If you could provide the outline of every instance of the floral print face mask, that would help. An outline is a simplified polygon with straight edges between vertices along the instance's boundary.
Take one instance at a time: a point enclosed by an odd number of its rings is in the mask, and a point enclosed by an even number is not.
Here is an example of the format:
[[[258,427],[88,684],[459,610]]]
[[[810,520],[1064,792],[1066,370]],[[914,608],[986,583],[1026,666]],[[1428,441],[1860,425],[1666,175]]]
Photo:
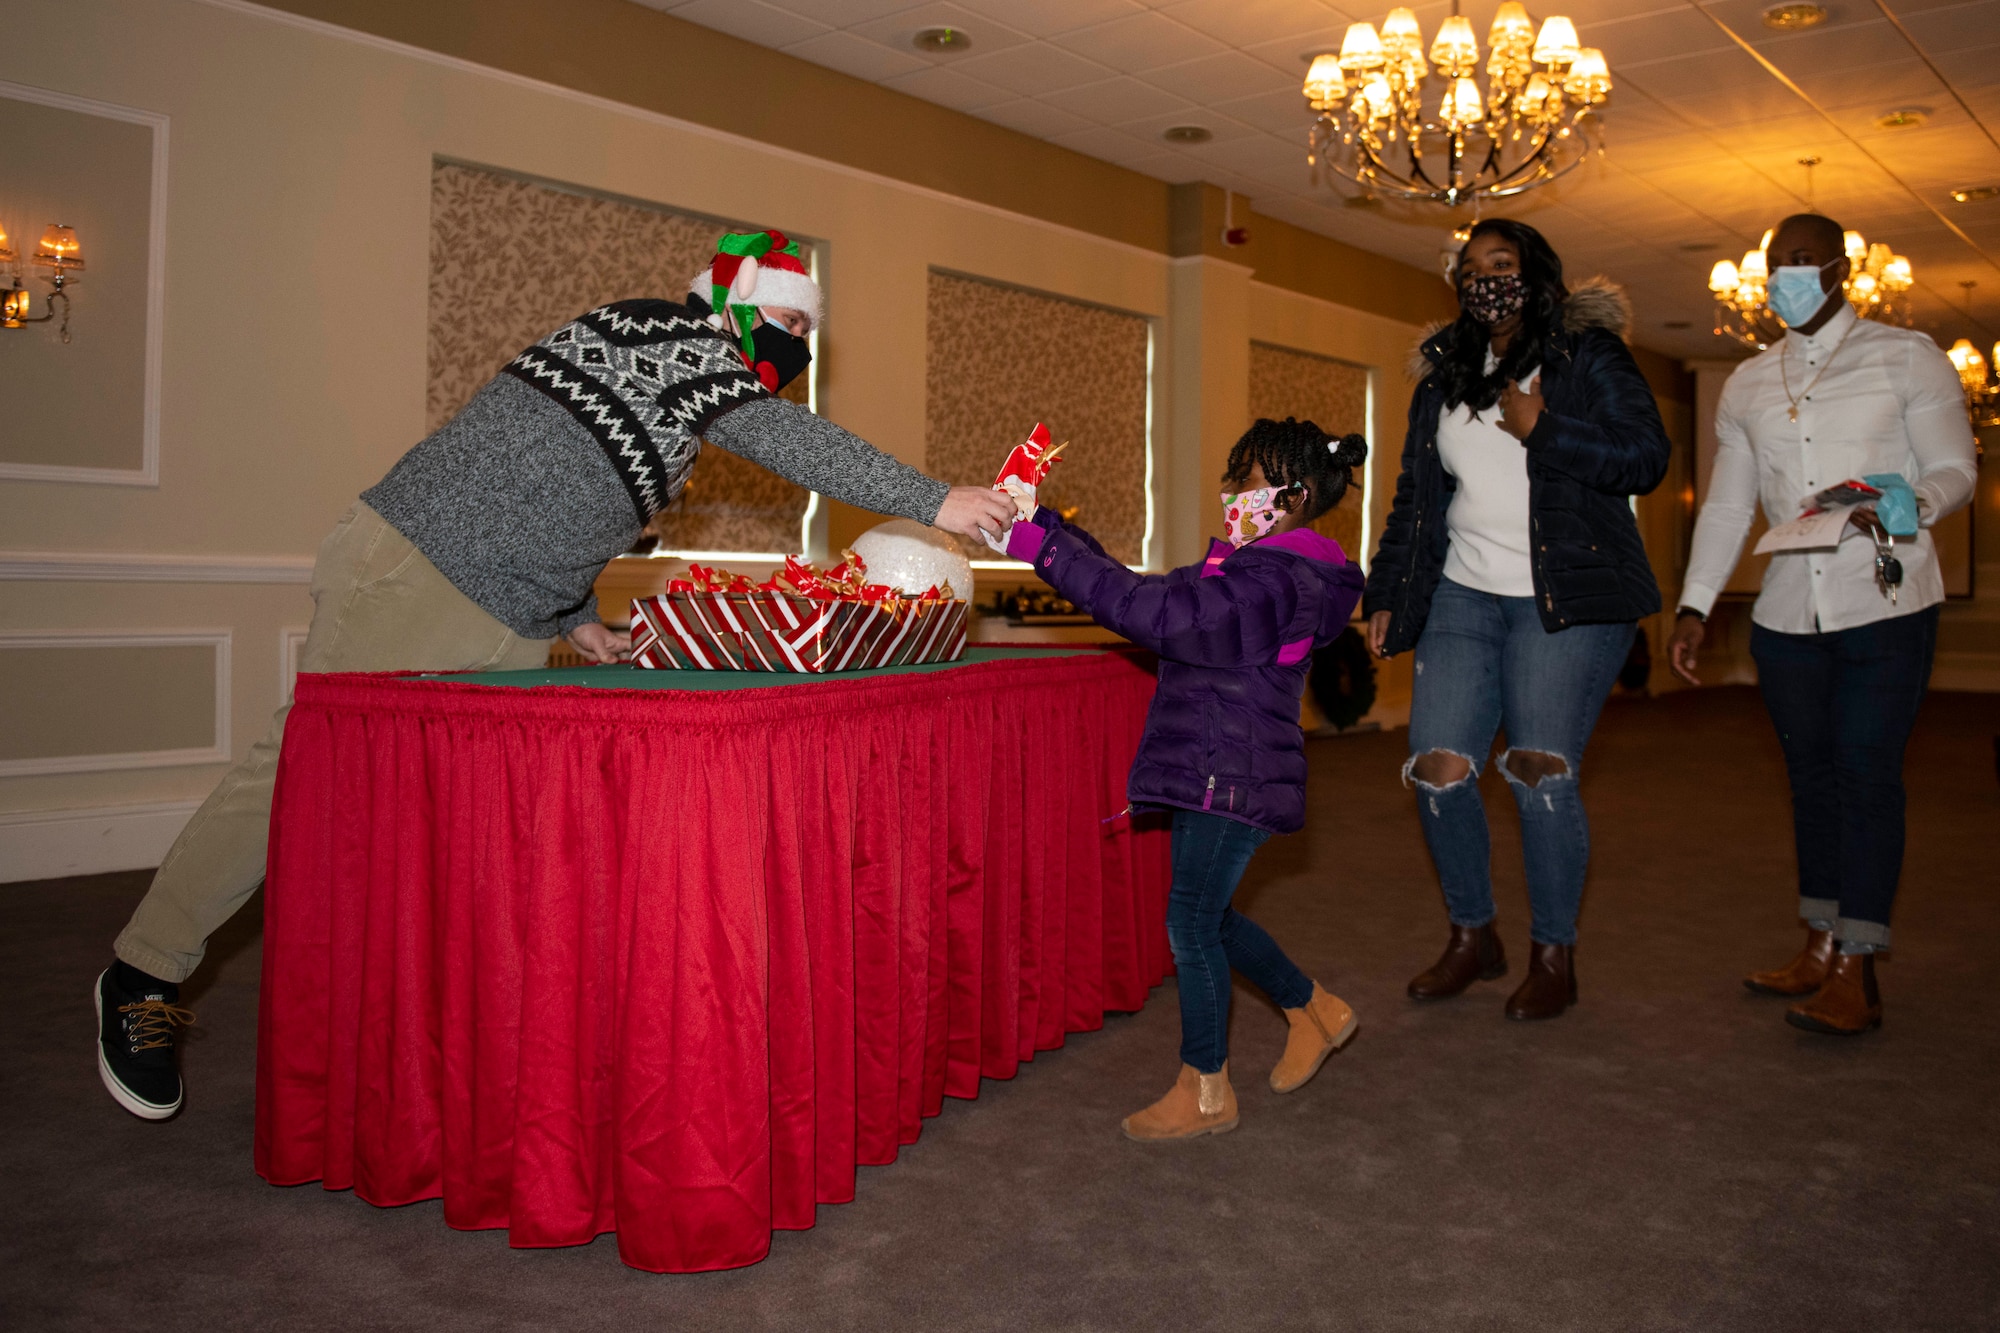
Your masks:
[[[1222,492],[1220,497],[1225,513],[1225,536],[1232,547],[1238,548],[1268,534],[1285,513],[1276,503],[1278,497],[1291,489],[1266,486],[1252,491],[1237,493]]]
[[[1520,273],[1495,274],[1469,274],[1461,284],[1459,296],[1462,308],[1476,321],[1489,327],[1502,322],[1521,311],[1527,302],[1527,287]]]

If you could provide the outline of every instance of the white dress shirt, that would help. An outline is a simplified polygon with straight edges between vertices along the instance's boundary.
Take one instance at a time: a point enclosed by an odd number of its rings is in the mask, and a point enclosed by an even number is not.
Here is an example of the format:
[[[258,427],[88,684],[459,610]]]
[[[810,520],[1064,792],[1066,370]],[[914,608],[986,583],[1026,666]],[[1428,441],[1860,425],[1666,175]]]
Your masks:
[[[1505,432],[1500,425],[1503,415],[1498,404],[1476,414],[1467,403],[1441,410],[1437,444],[1444,468],[1459,481],[1445,516],[1449,540],[1444,575],[1460,585],[1498,596],[1533,598],[1535,592],[1531,550],[1527,453],[1520,440]],[[1486,370],[1490,374],[1498,362],[1488,348]]]
[[[1782,633],[1803,634],[1838,631],[1927,608],[1945,596],[1928,526],[1968,502],[1976,485],[1975,445],[1959,380],[1948,359],[1925,334],[1861,319],[1845,304],[1811,337],[1794,332],[1732,372],[1717,406],[1714,471],[1695,529],[1681,605],[1706,615],[1735,566],[1759,502],[1772,526],[1795,519],[1818,490],[1870,474],[1900,473],[1919,497],[1920,532],[1894,542],[1905,576],[1894,604],[1877,588],[1874,541],[1850,526],[1835,549],[1774,554],[1753,610],[1753,622]]]

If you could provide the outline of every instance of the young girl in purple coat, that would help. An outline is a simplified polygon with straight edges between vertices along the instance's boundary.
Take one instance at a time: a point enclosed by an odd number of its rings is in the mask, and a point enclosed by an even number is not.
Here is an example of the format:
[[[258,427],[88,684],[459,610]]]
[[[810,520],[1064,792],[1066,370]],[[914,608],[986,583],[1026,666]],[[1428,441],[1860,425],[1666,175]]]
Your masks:
[[[1361,436],[1332,439],[1313,422],[1258,420],[1231,450],[1221,496],[1227,540],[1214,542],[1205,561],[1162,575],[1140,575],[1107,556],[1091,537],[1043,507],[1012,527],[1006,549],[1097,622],[1159,655],[1158,686],[1127,786],[1133,807],[1164,807],[1172,812],[1172,879],[1167,922],[1177,968],[1182,1030],[1180,1076],[1165,1097],[1122,1121],[1126,1136],[1141,1141],[1179,1139],[1235,1129],[1239,1110],[1226,1067],[1231,968],[1241,972],[1284,1010],[1290,1028],[1286,1049],[1269,1080],[1283,1094],[1304,1085],[1357,1028],[1353,1009],[1303,974],[1264,930],[1229,905],[1251,856],[1268,837],[1303,827],[1306,768],[1299,707],[1313,650],[1342,633],[1361,593],[1364,578],[1336,543],[1306,526],[1340,501],[1368,450]]]

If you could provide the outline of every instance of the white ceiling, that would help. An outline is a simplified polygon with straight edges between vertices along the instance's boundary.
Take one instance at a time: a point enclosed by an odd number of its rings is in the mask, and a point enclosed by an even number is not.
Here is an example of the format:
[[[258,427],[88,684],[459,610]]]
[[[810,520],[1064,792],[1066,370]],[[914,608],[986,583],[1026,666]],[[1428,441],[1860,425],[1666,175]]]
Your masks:
[[[1807,174],[1796,159],[1818,155],[1812,194],[1818,209],[1908,255],[1917,270],[1916,322],[1944,342],[1966,332],[1988,347],[2000,334],[2000,199],[1958,205],[1948,189],[2000,182],[2000,0],[1828,0],[1829,21],[1799,34],[1774,33],[1759,21],[1768,0],[1530,0],[1532,14],[1569,13],[1584,43],[1604,49],[1616,84],[1606,115],[1606,152],[1561,181],[1489,210],[1532,221],[1554,241],[1573,277],[1602,271],[1628,286],[1638,311],[1637,341],[1687,358],[1730,353],[1711,333],[1705,277],[1715,258],[1739,258],[1778,217],[1807,207]],[[1311,184],[1303,148],[1312,117],[1299,92],[1307,54],[1337,46],[1349,21],[1379,22],[1388,9],[1310,0],[637,0],[652,7],[1171,182],[1204,180],[1248,195],[1258,212],[1430,269],[1453,220],[1440,208],[1398,204],[1372,209],[1345,206],[1341,190]],[[914,33],[937,25],[964,29],[972,47],[947,57],[915,50]],[[1714,20],[1728,24],[1819,105],[1819,111],[1736,46]],[[1928,107],[1923,127],[1882,131],[1874,122],[1885,110]],[[1209,127],[1213,141],[1183,148],[1162,141],[1162,130],[1187,123]],[[1465,9],[1481,39],[1499,0],[1475,0]],[[1449,4],[1414,5],[1429,41]],[[1883,2],[1901,19],[1917,49],[1884,17]],[[1961,282],[1975,281],[1968,320]]]

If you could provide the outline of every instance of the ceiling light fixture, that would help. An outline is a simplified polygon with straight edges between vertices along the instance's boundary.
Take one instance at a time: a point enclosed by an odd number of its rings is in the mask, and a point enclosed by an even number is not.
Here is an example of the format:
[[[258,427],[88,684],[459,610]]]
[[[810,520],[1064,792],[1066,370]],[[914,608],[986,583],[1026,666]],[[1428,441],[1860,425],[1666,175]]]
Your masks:
[[[1313,60],[1302,89],[1318,118],[1310,133],[1308,159],[1317,181],[1322,167],[1373,192],[1450,206],[1522,193],[1571,171],[1590,150],[1600,108],[1613,86],[1602,51],[1581,46],[1572,21],[1552,15],[1537,29],[1520,0],[1505,0],[1486,34],[1490,50],[1484,91],[1474,77],[1481,64],[1477,39],[1455,2],[1427,51],[1417,18],[1408,7],[1391,10],[1379,31],[1367,22],[1350,25],[1339,53],[1323,53]],[[1434,65],[1441,83],[1432,103],[1425,90]]]
[[[950,27],[932,27],[917,32],[912,39],[912,44],[916,49],[932,54],[956,54],[969,49],[973,44],[969,34],[962,29]]]
[[[1912,106],[1893,109],[1886,111],[1876,118],[1875,123],[1878,128],[1887,129],[1914,128],[1927,124],[1933,113],[1932,108],[1925,106]]]
[[[1962,203],[1982,202],[2000,197],[2000,186],[1992,185],[1972,186],[1954,188],[1948,192],[1955,202]]]
[[[1799,31],[1820,25],[1828,18],[1828,12],[1825,7],[1814,3],[1788,3],[1773,6],[1763,10],[1761,16],[1763,24],[1768,28],[1779,31]]]
[[[1161,137],[1167,142],[1179,145],[1192,145],[1210,142],[1213,138],[1213,132],[1206,127],[1198,125],[1180,125],[1171,127],[1163,131]]]

